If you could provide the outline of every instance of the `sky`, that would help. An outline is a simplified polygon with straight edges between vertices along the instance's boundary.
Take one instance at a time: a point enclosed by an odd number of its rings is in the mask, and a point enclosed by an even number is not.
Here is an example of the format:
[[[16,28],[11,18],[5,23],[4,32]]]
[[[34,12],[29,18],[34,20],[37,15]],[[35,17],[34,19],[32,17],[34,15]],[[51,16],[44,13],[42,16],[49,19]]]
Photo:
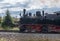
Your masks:
[[[18,11],[22,11],[24,8],[28,10],[37,9],[43,9],[47,12],[58,11],[60,10],[60,0],[0,0],[0,15],[4,14],[7,9],[11,12],[13,12],[17,13]],[[13,15],[14,17],[14,14]]]

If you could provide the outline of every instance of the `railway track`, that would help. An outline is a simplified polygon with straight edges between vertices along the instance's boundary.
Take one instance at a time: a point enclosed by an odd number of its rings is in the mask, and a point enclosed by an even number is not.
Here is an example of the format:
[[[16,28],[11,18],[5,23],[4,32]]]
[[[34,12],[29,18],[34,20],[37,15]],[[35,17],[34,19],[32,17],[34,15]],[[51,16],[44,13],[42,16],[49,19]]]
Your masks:
[[[0,32],[7,32],[18,33],[34,33],[45,34],[60,34],[60,32],[22,32],[15,30],[0,30]]]

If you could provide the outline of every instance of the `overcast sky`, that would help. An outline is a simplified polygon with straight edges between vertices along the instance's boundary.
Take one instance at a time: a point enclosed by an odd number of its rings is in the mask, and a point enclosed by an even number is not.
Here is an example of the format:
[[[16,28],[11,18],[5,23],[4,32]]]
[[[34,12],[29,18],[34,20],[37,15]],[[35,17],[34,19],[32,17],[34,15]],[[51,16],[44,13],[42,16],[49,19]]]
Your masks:
[[[9,9],[11,11],[19,11],[25,8],[28,10],[34,9],[38,9],[49,8],[54,8],[56,11],[56,8],[60,8],[60,0],[0,0],[0,13],[2,13],[6,11],[6,9]]]

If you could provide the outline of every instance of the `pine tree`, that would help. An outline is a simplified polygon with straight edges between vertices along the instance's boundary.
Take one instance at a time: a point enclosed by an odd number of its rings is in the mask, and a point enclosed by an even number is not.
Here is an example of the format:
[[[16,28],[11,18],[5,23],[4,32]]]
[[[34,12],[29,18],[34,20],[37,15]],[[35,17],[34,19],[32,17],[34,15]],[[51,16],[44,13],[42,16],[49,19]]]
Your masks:
[[[1,25],[2,18],[0,16],[0,23]]]
[[[9,10],[7,10],[6,13],[6,15],[2,23],[2,27],[4,28],[5,27],[12,27],[13,25],[12,19],[10,15]]]

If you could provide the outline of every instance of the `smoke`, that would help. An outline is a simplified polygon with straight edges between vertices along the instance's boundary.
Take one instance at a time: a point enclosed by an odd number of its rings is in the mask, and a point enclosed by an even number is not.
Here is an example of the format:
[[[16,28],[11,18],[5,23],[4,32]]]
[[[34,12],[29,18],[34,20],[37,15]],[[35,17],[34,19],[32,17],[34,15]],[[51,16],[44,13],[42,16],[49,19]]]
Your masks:
[[[32,0],[31,5],[30,3],[31,9],[34,8],[34,9],[37,8],[41,8],[39,9],[46,8],[56,7],[60,7],[60,0]]]

